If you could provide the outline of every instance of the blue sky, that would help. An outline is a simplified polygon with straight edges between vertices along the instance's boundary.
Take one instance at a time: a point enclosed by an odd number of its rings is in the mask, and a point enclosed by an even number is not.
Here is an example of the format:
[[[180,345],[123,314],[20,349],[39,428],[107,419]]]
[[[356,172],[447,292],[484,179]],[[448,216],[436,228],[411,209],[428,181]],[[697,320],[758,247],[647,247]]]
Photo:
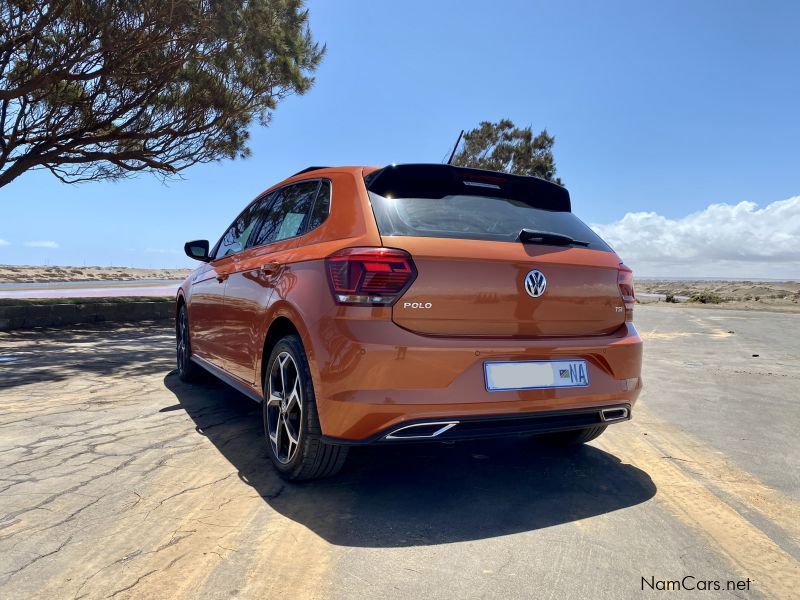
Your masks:
[[[504,117],[554,133],[557,169],[571,191],[575,212],[588,223],[618,227],[628,213],[655,213],[670,231],[685,231],[686,219],[720,203],[729,205],[731,220],[755,214],[766,229],[772,214],[800,222],[800,202],[767,215],[762,208],[800,195],[800,6],[795,2],[492,2],[397,2],[309,2],[312,32],[329,47],[313,88],[305,96],[289,98],[277,107],[270,128],[253,128],[251,159],[197,166],[185,172],[185,180],[165,184],[148,175],[113,183],[63,185],[46,172],[27,173],[1,190],[0,263],[177,266],[192,263],[181,254],[185,239],[217,238],[239,210],[262,189],[309,165],[442,161],[461,129]],[[723,275],[738,262],[753,266],[753,276],[799,277],[800,248],[792,243],[793,230],[787,230],[780,256],[733,257],[704,262],[698,275]],[[647,274],[660,274],[657,260],[640,260]],[[624,228],[610,234],[617,246],[628,236]],[[750,211],[733,211],[741,201],[751,202]],[[31,247],[29,242],[54,242],[58,247]],[[689,226],[689,239],[703,234]]]

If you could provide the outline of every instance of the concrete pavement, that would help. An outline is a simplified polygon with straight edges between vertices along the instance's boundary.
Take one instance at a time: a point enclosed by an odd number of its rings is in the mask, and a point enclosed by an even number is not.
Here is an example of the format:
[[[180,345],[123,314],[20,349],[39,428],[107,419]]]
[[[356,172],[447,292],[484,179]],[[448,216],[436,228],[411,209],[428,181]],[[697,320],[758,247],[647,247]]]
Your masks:
[[[638,306],[635,321],[646,340],[645,389],[631,422],[615,426],[591,445],[561,453],[523,441],[358,450],[338,478],[299,485],[285,484],[272,472],[262,443],[259,407],[217,382],[188,387],[173,374],[173,333],[168,328],[94,327],[0,334],[0,597],[5,598],[510,598],[591,598],[672,597],[675,580],[695,588],[718,583],[722,590],[680,592],[680,597],[790,598],[800,583],[800,449],[798,442],[800,366],[799,316],[660,306]]]

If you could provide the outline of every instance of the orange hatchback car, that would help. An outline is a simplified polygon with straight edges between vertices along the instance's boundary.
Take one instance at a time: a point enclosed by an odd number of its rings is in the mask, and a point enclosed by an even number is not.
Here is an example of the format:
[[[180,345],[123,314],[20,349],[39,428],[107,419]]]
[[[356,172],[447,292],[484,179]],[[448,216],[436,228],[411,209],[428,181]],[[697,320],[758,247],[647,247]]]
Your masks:
[[[609,424],[628,420],[641,388],[642,341],[632,323],[634,292],[632,274],[612,249],[572,213],[567,189],[537,178],[435,164],[374,167],[308,168],[261,194],[238,216],[212,249],[207,241],[187,242],[186,254],[204,263],[184,281],[177,295],[177,362],[181,379],[191,381],[205,369],[262,405],[264,432],[272,462],[284,477],[293,480],[333,475],[343,465],[349,445],[445,441],[501,436],[540,435],[551,443],[572,444],[594,440]]]

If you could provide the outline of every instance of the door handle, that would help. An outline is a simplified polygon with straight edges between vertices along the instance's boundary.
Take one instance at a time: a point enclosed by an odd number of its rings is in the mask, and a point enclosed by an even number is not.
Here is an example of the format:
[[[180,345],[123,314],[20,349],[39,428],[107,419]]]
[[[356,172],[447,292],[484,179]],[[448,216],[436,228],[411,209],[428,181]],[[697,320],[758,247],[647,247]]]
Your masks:
[[[223,283],[228,278],[228,274],[218,274],[216,278],[219,283]]]

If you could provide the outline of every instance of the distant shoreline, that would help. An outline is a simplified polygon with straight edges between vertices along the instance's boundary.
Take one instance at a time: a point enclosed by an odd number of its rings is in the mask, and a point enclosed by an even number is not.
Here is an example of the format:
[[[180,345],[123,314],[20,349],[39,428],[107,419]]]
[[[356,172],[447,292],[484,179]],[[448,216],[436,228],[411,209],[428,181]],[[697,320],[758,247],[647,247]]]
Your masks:
[[[0,297],[11,298],[39,297],[43,298],[91,296],[95,297],[129,295],[172,296],[180,283],[190,273],[191,269],[147,269],[123,267],[72,267],[0,265]],[[666,278],[636,277],[635,286],[641,303],[657,302],[671,305],[714,306],[722,308],[739,308],[747,310],[774,310],[784,312],[800,312],[800,280],[707,278]]]
[[[10,265],[0,264],[0,284],[19,283],[86,283],[140,281],[150,280],[155,283],[185,279],[193,269],[189,268],[143,268],[116,266],[104,267],[100,266],[24,265]],[[744,278],[722,277],[699,277],[693,276],[677,277],[635,276],[638,286],[649,287],[656,284],[679,283],[700,283],[707,284],[740,283],[791,284],[800,283],[800,278]]]
[[[5,290],[25,290],[48,289],[59,289],[82,288],[90,286],[98,288],[111,287],[152,286],[160,286],[183,282],[182,279],[129,279],[113,280],[99,279],[93,280],[46,281],[26,282],[27,281],[4,282],[0,282],[0,291]]]

